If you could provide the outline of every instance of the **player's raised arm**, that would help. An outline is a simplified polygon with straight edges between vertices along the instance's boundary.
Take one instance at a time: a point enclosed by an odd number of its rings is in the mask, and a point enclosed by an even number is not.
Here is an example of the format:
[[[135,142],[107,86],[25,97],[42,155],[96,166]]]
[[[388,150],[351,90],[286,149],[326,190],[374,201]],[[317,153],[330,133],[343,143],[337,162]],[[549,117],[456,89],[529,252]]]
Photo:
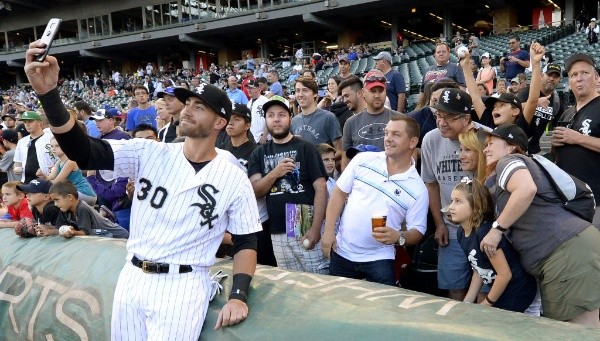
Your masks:
[[[45,45],[38,40],[30,44],[26,54],[26,62],[24,70],[30,83],[37,94],[47,116],[52,131],[61,148],[69,158],[77,163],[81,168],[96,169],[113,169],[114,159],[112,152],[108,143],[90,138],[76,123],[74,118],[69,114],[61,100],[57,86],[60,67],[56,58],[48,55],[43,63],[35,60],[35,56],[44,52]]]

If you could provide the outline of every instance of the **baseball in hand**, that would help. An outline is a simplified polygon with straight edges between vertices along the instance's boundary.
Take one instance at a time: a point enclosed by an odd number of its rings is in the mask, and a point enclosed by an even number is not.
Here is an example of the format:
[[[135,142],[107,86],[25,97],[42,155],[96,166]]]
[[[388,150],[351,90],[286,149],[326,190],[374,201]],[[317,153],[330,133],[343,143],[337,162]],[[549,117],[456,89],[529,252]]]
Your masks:
[[[468,52],[468,48],[464,46],[460,46],[457,50],[457,55],[459,59],[461,59],[465,57],[467,52]]]
[[[70,230],[70,226],[64,225],[59,228],[59,233],[61,236],[69,232]]]
[[[308,249],[310,245],[310,241],[308,239],[304,239],[303,242],[303,247],[306,249]]]

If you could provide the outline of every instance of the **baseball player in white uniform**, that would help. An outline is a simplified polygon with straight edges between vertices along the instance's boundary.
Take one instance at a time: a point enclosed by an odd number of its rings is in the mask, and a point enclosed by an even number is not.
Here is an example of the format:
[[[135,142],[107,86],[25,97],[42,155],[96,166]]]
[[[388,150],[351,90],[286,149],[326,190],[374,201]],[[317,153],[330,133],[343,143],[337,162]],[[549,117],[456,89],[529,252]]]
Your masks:
[[[219,314],[215,328],[239,323],[247,317],[248,309],[246,303],[250,282],[256,266],[256,232],[261,230],[255,197],[247,175],[215,150],[216,134],[227,125],[232,106],[225,93],[212,85],[203,85],[196,94],[182,87],[175,90],[176,97],[186,105],[181,114],[180,133],[187,138],[184,143],[168,144],[143,139],[121,140],[101,140],[88,137],[68,114],[61,101],[56,87],[59,68],[56,58],[49,56],[41,63],[34,60],[34,56],[44,51],[44,45],[38,41],[31,43],[26,55],[25,71],[47,114],[53,133],[64,152],[84,169],[113,169],[115,176],[134,178],[136,191],[133,202],[127,261],[119,276],[113,303],[111,331],[112,340],[198,340],[208,306],[210,291],[209,267],[214,264],[216,251],[226,230],[232,234],[234,243],[233,284],[229,299]]]

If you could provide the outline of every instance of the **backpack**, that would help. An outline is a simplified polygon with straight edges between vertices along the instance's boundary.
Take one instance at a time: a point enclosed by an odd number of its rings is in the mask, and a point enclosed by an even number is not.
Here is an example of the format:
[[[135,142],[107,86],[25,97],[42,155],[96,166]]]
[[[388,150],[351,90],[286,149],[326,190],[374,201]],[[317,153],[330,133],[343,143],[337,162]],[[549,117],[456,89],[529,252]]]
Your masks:
[[[559,195],[561,201],[565,209],[585,220],[592,223],[594,217],[596,205],[594,196],[592,191],[588,184],[575,177],[561,169],[555,164],[546,158],[540,155],[535,154],[531,156],[534,162],[539,166],[541,170],[548,178]],[[557,202],[557,199],[551,199],[543,196],[539,196],[543,199],[549,202]]]

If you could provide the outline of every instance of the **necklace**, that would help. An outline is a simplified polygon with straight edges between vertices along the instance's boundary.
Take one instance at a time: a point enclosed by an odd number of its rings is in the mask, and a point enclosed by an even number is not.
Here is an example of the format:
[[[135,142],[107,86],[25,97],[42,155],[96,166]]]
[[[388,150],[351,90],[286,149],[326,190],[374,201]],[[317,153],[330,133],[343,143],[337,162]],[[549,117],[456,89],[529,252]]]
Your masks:
[[[302,113],[302,122],[303,126],[308,126],[312,127],[310,124],[316,112],[316,111],[309,115],[304,114],[306,113]],[[308,120],[308,123],[305,123],[305,116],[310,116]]]

